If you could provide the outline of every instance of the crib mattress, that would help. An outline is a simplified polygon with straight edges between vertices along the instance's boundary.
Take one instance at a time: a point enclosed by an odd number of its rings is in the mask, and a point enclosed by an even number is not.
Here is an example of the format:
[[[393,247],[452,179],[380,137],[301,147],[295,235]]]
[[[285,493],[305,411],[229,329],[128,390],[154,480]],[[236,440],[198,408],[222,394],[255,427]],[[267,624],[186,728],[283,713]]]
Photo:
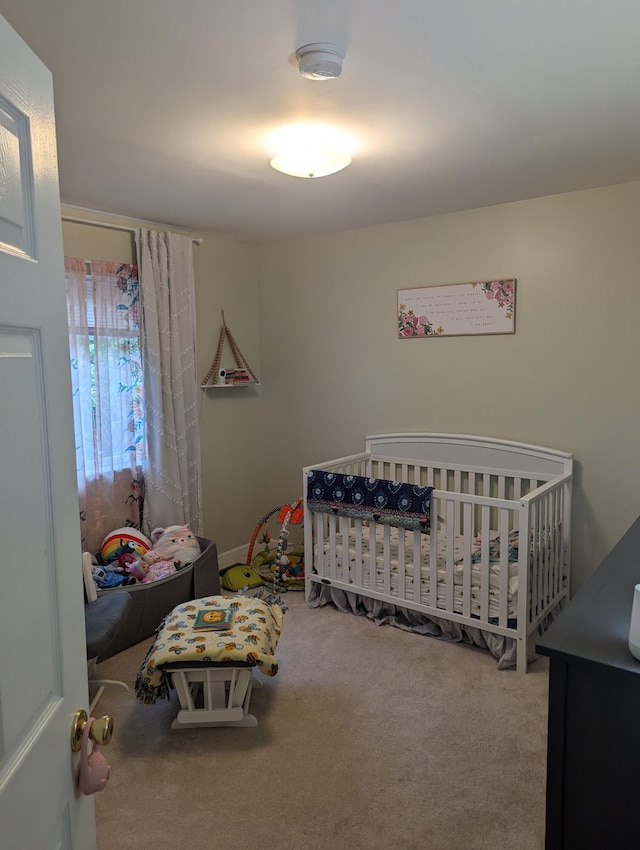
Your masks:
[[[387,526],[389,533],[388,546],[390,570],[389,585],[391,596],[434,606],[431,596],[430,535],[418,534],[420,541],[420,568],[419,591],[416,595],[414,560],[414,533]],[[447,562],[447,536],[437,535],[438,546],[436,557],[436,596],[435,607],[464,615],[464,592],[465,574],[470,571],[470,616],[480,617],[482,612],[483,592],[483,575],[478,562],[464,566],[464,537],[456,534],[453,541],[452,608],[449,603],[449,594]],[[375,525],[375,573],[371,577],[371,554],[369,525],[363,524],[360,532],[350,527],[346,541],[350,571],[354,571],[357,563],[356,538],[361,537],[362,587],[385,593],[385,556],[384,525]],[[501,608],[500,590],[504,568],[499,558],[491,558],[489,562],[488,581],[488,617],[498,620]],[[514,619],[517,615],[518,581],[517,562],[508,562],[506,566],[507,578],[507,618]],[[403,534],[405,540],[404,581],[402,577],[398,559],[398,534]],[[343,533],[337,532],[334,552],[338,564],[343,563]],[[323,548],[325,560],[331,555],[330,541],[325,541]],[[473,552],[477,555],[480,550],[480,541],[476,539]],[[496,540],[497,532],[491,532],[491,539]],[[405,593],[400,593],[403,582]]]

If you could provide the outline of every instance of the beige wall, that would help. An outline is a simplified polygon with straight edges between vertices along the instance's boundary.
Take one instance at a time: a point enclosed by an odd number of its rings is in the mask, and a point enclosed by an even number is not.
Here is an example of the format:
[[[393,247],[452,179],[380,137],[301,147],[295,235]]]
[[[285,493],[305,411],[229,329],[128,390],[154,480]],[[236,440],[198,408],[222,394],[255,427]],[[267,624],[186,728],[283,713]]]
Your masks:
[[[640,505],[640,480],[637,457],[640,433],[637,386],[640,244],[640,182],[337,234],[281,241],[254,246],[207,235],[194,252],[196,283],[198,379],[205,377],[216,351],[222,308],[238,344],[262,382],[261,388],[202,392],[200,414],[205,530],[223,552],[247,542],[259,517],[276,504],[302,495],[301,466],[361,450],[365,434],[395,431],[440,431],[495,436],[573,451],[575,457],[573,586],[575,591],[634,520]],[[396,339],[397,289],[509,276],[518,278],[515,335],[409,340]],[[64,222],[65,254],[131,262],[134,255],[130,234]]]
[[[216,540],[220,553],[248,542],[255,525],[265,510],[259,485],[262,479],[261,386],[202,390],[200,423],[204,512],[207,535]],[[259,337],[256,247],[207,236],[203,245],[194,250],[196,286],[198,377],[201,382],[211,367],[218,346],[223,310],[226,322],[242,353],[257,376],[261,378]],[[224,345],[222,367],[235,367],[229,346]]]
[[[575,454],[573,589],[581,584],[636,517],[640,508],[638,366],[638,322],[640,315],[640,182],[360,230],[264,244],[259,250],[260,283],[259,304],[263,390],[262,431],[266,447],[264,497],[267,506],[301,495],[301,466],[362,450],[366,434],[400,431],[440,431],[494,436],[567,450]],[[517,277],[516,331],[515,335],[398,340],[396,330],[397,289],[495,278]]]
[[[202,390],[200,398],[200,421],[205,535],[216,540],[220,552],[247,541],[258,518],[265,510],[256,482],[261,468],[260,389],[241,388],[237,390]],[[205,235],[202,245],[194,246],[194,271],[196,287],[198,381],[202,381],[211,366],[217,347],[221,323],[221,309],[242,352],[255,372],[260,376],[256,251],[256,247]],[[127,262],[134,262],[135,250],[132,233],[63,221],[64,255]],[[64,214],[117,224],[139,226],[141,222],[63,208]],[[226,346],[222,365],[234,365]],[[163,225],[150,224],[150,228],[163,229]]]

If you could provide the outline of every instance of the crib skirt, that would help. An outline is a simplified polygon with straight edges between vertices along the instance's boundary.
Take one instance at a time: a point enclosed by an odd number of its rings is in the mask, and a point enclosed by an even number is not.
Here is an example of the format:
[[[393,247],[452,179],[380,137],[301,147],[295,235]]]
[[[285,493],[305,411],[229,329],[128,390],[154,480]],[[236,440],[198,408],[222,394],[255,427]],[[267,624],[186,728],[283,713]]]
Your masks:
[[[517,643],[516,639],[494,633],[475,627],[432,616],[418,611],[360,594],[354,591],[346,591],[335,587],[312,582],[307,600],[309,607],[315,608],[331,604],[343,613],[353,613],[365,616],[379,626],[387,624],[408,631],[448,641],[469,644],[489,651],[498,661],[498,668],[502,670],[516,668],[517,652]],[[527,655],[529,664],[539,657],[534,650],[537,637],[543,633],[558,615],[565,603],[561,601],[550,613],[534,632],[529,635],[527,642]]]

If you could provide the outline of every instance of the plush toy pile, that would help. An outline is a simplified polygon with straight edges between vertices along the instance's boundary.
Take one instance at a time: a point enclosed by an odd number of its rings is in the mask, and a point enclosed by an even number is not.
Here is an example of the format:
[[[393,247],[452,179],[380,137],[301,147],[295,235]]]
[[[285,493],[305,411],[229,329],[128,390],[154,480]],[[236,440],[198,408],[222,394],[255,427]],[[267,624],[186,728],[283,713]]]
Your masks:
[[[125,584],[152,582],[183,568],[194,561],[201,552],[200,545],[196,536],[187,525],[175,525],[164,528],[156,528],[152,533],[150,539],[137,529],[125,527],[116,529],[104,538],[100,552],[100,563],[93,571],[95,583],[99,588],[119,586]]]
[[[116,529],[105,536],[97,559],[99,563],[93,570],[93,578],[98,588],[111,588],[127,584],[135,583],[147,574],[145,570],[139,571],[138,565],[142,562],[142,557],[151,549],[151,541],[139,530],[129,527],[122,527]]]

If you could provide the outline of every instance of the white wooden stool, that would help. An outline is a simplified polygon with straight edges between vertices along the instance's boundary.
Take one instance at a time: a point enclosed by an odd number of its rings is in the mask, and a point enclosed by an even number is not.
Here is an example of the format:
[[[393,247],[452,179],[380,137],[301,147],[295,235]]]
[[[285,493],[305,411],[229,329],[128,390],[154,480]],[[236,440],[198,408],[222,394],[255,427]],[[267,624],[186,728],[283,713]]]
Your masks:
[[[253,687],[262,687],[262,683],[252,675],[252,668],[244,666],[223,665],[212,667],[202,664],[194,666],[181,666],[172,664],[166,671],[171,677],[182,707],[172,723],[172,728],[227,726],[249,727],[258,725],[256,717],[248,712]]]

